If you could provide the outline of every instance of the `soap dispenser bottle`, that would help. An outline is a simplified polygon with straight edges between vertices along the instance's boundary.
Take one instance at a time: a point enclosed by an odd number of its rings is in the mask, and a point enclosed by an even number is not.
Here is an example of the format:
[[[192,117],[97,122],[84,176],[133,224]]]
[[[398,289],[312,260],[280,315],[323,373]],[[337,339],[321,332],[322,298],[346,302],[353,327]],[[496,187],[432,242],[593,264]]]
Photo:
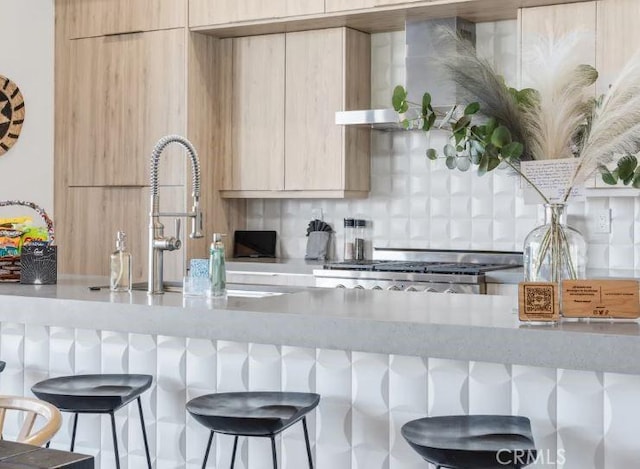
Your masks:
[[[111,254],[110,259],[110,290],[113,292],[127,292],[131,291],[132,280],[131,255],[126,248],[126,234],[122,231],[118,231],[116,237],[116,251]]]
[[[219,233],[214,233],[212,242],[210,246],[209,269],[211,288],[211,297],[221,297],[226,296],[226,278],[225,255],[225,250],[223,240],[223,234]]]

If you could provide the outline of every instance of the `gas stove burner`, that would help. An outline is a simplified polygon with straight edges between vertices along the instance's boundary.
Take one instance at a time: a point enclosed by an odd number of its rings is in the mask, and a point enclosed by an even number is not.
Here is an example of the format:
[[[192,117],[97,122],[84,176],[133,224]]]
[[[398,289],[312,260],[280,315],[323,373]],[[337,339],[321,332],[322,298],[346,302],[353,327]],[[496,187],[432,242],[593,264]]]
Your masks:
[[[366,260],[360,261],[347,261],[337,262],[326,264],[322,267],[326,270],[342,270],[365,271],[373,271],[377,267],[389,263],[396,263],[396,261],[367,260]]]
[[[432,272],[432,268],[448,264],[437,262],[391,262],[386,264],[375,265],[374,270],[382,272],[396,272],[419,273],[427,273]]]
[[[487,264],[465,263],[449,263],[447,264],[435,265],[427,267],[426,273],[458,274],[459,275],[479,275],[490,271],[506,269],[517,267],[518,266],[503,264]]]
[[[479,275],[489,271],[517,267],[513,265],[503,264],[475,263],[465,262],[427,262],[397,261],[368,260],[364,261],[352,261],[338,262],[325,265],[323,269],[330,270],[341,270],[364,271],[409,273],[425,273],[461,275]]]

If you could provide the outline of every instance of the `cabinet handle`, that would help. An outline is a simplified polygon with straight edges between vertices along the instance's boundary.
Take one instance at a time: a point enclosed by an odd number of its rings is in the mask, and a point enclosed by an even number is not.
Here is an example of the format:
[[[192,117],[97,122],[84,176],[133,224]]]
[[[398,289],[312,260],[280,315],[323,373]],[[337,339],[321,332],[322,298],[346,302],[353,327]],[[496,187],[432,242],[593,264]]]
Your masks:
[[[116,36],[129,35],[142,33],[145,31],[141,30],[136,30],[134,31],[121,32],[105,34],[104,33],[103,37],[112,37]]]

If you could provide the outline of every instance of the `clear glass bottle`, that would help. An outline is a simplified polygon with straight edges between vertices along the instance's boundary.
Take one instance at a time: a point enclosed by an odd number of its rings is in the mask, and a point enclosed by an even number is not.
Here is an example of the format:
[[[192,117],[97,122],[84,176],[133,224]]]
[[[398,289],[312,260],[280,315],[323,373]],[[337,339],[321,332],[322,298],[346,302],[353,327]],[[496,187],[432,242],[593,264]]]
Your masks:
[[[219,233],[214,233],[212,242],[210,246],[209,273],[211,286],[210,287],[210,297],[222,297],[226,296],[226,278],[225,255],[225,250],[223,240],[223,234]]]
[[[361,261],[365,259],[365,240],[366,220],[360,219],[356,219],[355,222],[354,248],[354,252],[355,260]]]
[[[354,219],[350,218],[344,218],[344,250],[343,257],[345,261],[350,261],[355,259],[354,242],[354,229],[355,223]]]
[[[122,231],[118,231],[116,237],[116,251],[113,252],[110,257],[110,290],[114,292],[127,292],[131,291],[132,279],[132,275],[131,262],[132,258],[130,253],[126,250],[126,234]]]
[[[532,231],[526,238],[524,244],[524,261],[525,281],[532,282],[552,282],[560,284],[563,279],[582,279],[586,277],[586,243],[581,233],[575,229],[567,225],[565,204],[545,204],[545,223]]]

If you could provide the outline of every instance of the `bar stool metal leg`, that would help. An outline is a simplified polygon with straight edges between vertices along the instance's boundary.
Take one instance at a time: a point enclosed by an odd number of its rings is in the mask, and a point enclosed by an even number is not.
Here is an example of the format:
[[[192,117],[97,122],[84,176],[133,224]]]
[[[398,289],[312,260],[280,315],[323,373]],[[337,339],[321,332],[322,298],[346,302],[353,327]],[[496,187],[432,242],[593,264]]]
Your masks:
[[[234,467],[236,455],[238,440],[239,436],[235,436],[234,441],[232,456],[231,462],[230,469],[233,469]]]
[[[273,469],[278,469],[277,458],[276,448],[275,441],[275,436],[272,436],[271,438],[271,442],[273,461]]]
[[[215,432],[211,430],[210,434],[205,452],[204,458],[202,466],[202,469],[205,469],[209,455],[210,450]]]
[[[109,413],[111,420],[112,432],[114,449],[116,465],[116,469],[120,469],[120,463],[118,447],[117,439],[117,435],[115,421],[115,417],[113,412]]]
[[[306,416],[304,417],[303,417],[302,421],[304,432],[306,446],[308,458],[309,466],[310,469],[313,469],[313,464],[311,451],[309,438],[306,420]]]
[[[71,441],[70,450],[72,453],[74,451],[76,434],[78,418],[78,414],[74,412],[74,418],[73,422],[72,435]]]
[[[152,469],[148,442],[142,407],[140,397],[138,397],[137,400],[139,412],[142,431],[145,449],[146,457],[148,465],[148,469]]]

